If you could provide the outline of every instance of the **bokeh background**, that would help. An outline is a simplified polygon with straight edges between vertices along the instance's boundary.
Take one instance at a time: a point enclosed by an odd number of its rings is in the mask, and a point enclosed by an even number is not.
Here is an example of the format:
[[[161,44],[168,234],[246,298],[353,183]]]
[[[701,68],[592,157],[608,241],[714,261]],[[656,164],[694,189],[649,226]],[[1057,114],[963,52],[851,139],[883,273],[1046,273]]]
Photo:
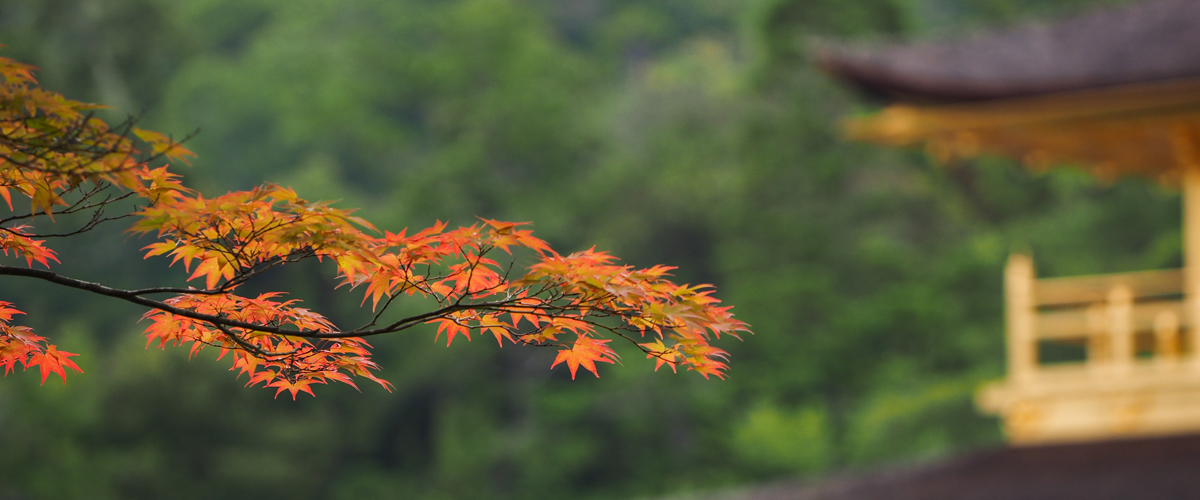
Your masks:
[[[177,166],[192,186],[213,194],[269,182],[292,186],[308,199],[334,199],[387,229],[426,227],[438,219],[466,225],[481,217],[534,222],[535,232],[561,250],[602,248],[635,265],[672,264],[680,282],[708,283],[757,334],[720,344],[733,354],[728,381],[660,371],[626,348],[623,366],[603,366],[600,379],[549,369],[554,351],[493,346],[488,339],[445,347],[424,329],[375,339],[377,360],[396,389],[323,387],[316,398],[272,398],[272,390],[248,389],[210,355],[188,362],[185,349],[144,349],[137,308],[10,277],[0,293],[30,314],[20,320],[74,353],[85,371],[65,386],[22,372],[0,379],[0,499],[351,499],[617,499],[689,495],[776,480],[894,466],[1003,444],[996,420],[978,415],[971,398],[980,383],[1003,375],[1001,272],[1009,251],[1033,251],[1043,277],[1180,266],[1179,196],[1143,179],[1104,184],[1070,168],[1035,175],[1004,159],[986,158],[939,167],[922,153],[842,142],[837,120],[879,107],[818,73],[807,55],[813,40],[936,39],[1123,2],[1073,0],[0,0],[0,55],[37,65],[42,85],[76,99],[110,104],[112,121],[140,113],[142,126],[181,137],[201,129],[188,144],[199,156],[192,167]],[[186,278],[162,259],[141,261],[136,250],[146,244],[113,226],[75,242],[54,242],[68,275],[125,286]],[[358,295],[334,290],[333,268],[272,276],[270,283],[348,325],[358,318]]]

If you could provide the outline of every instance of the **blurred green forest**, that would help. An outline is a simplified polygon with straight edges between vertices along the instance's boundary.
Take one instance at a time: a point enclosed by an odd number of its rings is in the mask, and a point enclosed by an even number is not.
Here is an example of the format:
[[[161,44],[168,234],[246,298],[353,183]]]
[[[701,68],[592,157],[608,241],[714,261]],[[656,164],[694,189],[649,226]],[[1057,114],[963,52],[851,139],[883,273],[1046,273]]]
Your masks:
[[[598,246],[636,265],[671,264],[681,282],[708,283],[757,334],[720,345],[732,353],[730,377],[724,381],[652,370],[636,351],[622,350],[627,366],[604,366],[598,379],[549,370],[553,351],[463,342],[446,349],[426,330],[378,338],[376,358],[397,389],[329,387],[296,402],[244,384],[208,355],[188,363],[184,349],[145,350],[135,308],[10,277],[3,296],[30,314],[20,320],[74,353],[85,372],[65,386],[17,373],[0,380],[0,499],[238,498],[607,499],[684,495],[777,479],[883,466],[1002,444],[997,422],[977,414],[971,396],[980,383],[1003,375],[1001,272],[1009,251],[1033,251],[1042,276],[1177,267],[1180,263],[1179,196],[1141,178],[1104,185],[1070,167],[1036,175],[997,157],[938,167],[923,153],[842,142],[837,120],[879,107],[814,70],[805,50],[818,37],[860,40],[938,38],[1115,3],[1077,0],[0,0],[0,55],[38,65],[43,86],[76,99],[112,104],[109,120],[142,113],[142,126],[182,137],[196,129],[194,167],[178,167],[192,186],[213,194],[269,182],[292,186],[308,199],[335,199],[385,228],[424,227],[439,219],[469,225],[477,216],[535,223],[536,233],[563,251]],[[142,242],[112,228],[76,242],[56,242],[66,275],[118,285],[183,282],[183,271],[137,257]],[[356,295],[333,290],[333,269],[272,276],[272,284],[346,324],[358,319]]]

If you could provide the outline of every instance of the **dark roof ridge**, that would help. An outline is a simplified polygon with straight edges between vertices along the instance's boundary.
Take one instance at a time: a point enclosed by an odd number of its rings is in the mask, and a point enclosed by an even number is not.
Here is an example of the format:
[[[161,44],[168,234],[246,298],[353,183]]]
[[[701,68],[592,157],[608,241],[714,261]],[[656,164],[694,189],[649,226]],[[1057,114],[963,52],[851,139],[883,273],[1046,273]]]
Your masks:
[[[995,99],[1200,76],[1200,0],[1157,0],[1120,7],[1110,7],[1055,21],[1026,23],[955,40],[880,44],[814,43],[814,57],[826,72],[872,92],[907,101],[962,101]]]
[[[1107,441],[982,450],[894,468],[844,472],[824,479],[782,481],[760,487],[696,497],[706,500],[1097,500],[1123,500],[1134,499],[1179,500],[1200,498],[1200,476],[1194,472],[1200,468],[1200,435],[1184,435],[1119,439]]]

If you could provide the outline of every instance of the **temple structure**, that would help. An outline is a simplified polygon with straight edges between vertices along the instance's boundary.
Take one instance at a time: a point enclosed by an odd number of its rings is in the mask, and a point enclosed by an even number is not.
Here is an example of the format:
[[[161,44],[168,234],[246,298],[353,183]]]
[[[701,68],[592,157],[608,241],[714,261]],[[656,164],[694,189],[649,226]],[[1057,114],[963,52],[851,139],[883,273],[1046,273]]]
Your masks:
[[[1052,24],[1027,25],[954,42],[864,46],[826,45],[815,52],[818,64],[831,75],[893,102],[880,112],[847,122],[849,137],[894,146],[920,145],[942,162],[989,153],[1016,158],[1035,170],[1065,164],[1082,167],[1103,180],[1125,175],[1142,175],[1182,190],[1184,201],[1184,268],[1096,276],[1038,279],[1029,255],[1012,255],[1006,273],[1008,378],[983,389],[976,398],[981,409],[1001,416],[1009,442],[1019,445],[1200,432],[1200,2],[1192,0],[1155,0],[1117,9],[1104,10]],[[1039,351],[1052,343],[1071,343],[1086,348],[1086,362],[1051,364],[1040,362]]]
[[[1101,179],[1138,174],[1183,190],[1185,268],[1094,276],[1038,279],[1029,255],[1011,255],[1006,270],[1008,377],[981,390],[976,399],[983,410],[1001,415],[1009,441],[1019,446],[981,451],[914,465],[853,472],[814,481],[784,482],[702,497],[708,500],[1105,500],[1200,498],[1200,335],[1200,0],[1152,0],[1051,23],[1031,24],[951,42],[879,45],[825,44],[814,55],[819,65],[834,77],[891,102],[881,112],[847,121],[846,132],[852,138],[895,146],[921,146],[942,162],[989,153],[1016,158],[1035,170],[1066,164],[1082,167]],[[1048,365],[1038,353],[1051,343],[1068,343],[1085,348],[1087,357],[1078,363]]]

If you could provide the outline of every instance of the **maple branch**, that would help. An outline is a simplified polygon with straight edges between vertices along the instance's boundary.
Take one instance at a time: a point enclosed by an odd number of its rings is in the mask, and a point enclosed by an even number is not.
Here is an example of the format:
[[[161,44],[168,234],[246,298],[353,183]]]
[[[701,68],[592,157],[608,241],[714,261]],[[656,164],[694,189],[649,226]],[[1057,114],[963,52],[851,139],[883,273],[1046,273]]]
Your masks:
[[[38,234],[31,234],[30,237],[39,238],[45,238],[68,237],[83,233],[91,230],[105,222],[124,219],[136,215],[133,213],[129,213],[118,216],[110,217],[103,217],[103,209],[98,209],[89,221],[76,230],[64,233]]]
[[[285,353],[269,353],[247,342],[227,327],[218,323],[209,322],[210,325],[216,328],[241,348],[262,358],[287,355]]]
[[[134,195],[133,191],[114,198],[107,195],[104,200],[99,202],[82,206],[74,207],[59,212],[55,212],[56,215],[61,214],[68,214],[95,208],[95,210],[88,221],[77,229],[66,233],[36,234],[29,235],[30,237],[41,238],[66,237],[77,235],[91,230],[105,222],[124,219],[136,215],[136,209],[130,212],[121,215],[110,217],[104,216],[106,206],[130,197]],[[88,194],[84,199],[93,195]]]
[[[396,332],[408,329],[434,318],[465,310],[476,309],[501,310],[517,301],[512,299],[471,304],[452,304],[424,313],[401,319],[384,327],[371,329],[333,332],[324,332],[316,330],[297,330],[246,322],[208,314],[199,313],[188,309],[176,307],[161,301],[150,299],[142,296],[151,293],[165,293],[174,292],[190,294],[196,293],[212,295],[212,292],[186,289],[180,292],[176,289],[164,288],[133,290],[122,290],[91,282],[68,277],[49,271],[0,265],[0,275],[30,277],[69,287],[119,299],[146,307],[197,320],[230,327],[294,337],[321,339],[335,339],[371,336]]]
[[[370,322],[354,330],[361,330],[375,326],[380,318],[388,308],[400,294],[396,293],[388,297],[381,308],[374,314]]]
[[[274,267],[297,262],[316,256],[316,251],[310,247],[307,247],[282,256],[274,257],[270,259],[252,264],[248,267],[244,266],[236,270],[234,278],[227,281],[209,294],[218,294],[227,292],[240,285],[247,282],[252,278]]]
[[[132,193],[125,194],[116,199],[111,199],[111,195],[102,201],[84,206],[79,205],[85,202],[92,197],[107,189],[108,186],[101,186],[98,184],[88,191],[81,191],[81,198],[74,203],[66,208],[56,211],[52,211],[49,215],[59,215],[70,214],[89,209],[98,207],[102,207],[107,204],[129,197]],[[0,224],[4,224],[18,220],[31,219],[40,214],[45,214],[45,212],[32,212],[19,215],[10,216],[0,220]],[[15,187],[11,183],[0,187]]]
[[[0,275],[23,276],[128,302],[149,309],[142,319],[153,322],[145,334],[162,345],[192,342],[192,355],[208,346],[235,351],[235,366],[251,376],[250,385],[262,383],[281,391],[312,393],[310,385],[337,382],[354,385],[350,376],[366,377],[390,390],[392,385],[370,373],[378,369],[361,337],[392,333],[433,322],[451,343],[455,335],[487,332],[520,344],[558,347],[560,352],[551,367],[566,361],[573,379],[580,365],[598,376],[594,363],[618,361],[604,336],[622,337],[674,368],[678,358],[702,374],[721,376],[723,351],[708,346],[706,327],[716,334],[746,329],[705,292],[661,278],[672,268],[661,266],[640,270],[612,263],[616,258],[593,249],[561,256],[519,224],[490,220],[448,231],[443,221],[406,237],[407,231],[375,237],[363,231],[380,232],[367,221],[323,202],[309,203],[289,188],[269,185],[208,199],[183,186],[178,175],[150,163],[193,155],[169,136],[135,128],[136,116],[110,127],[87,111],[97,108],[39,89],[31,67],[0,57],[0,104],[0,194],[11,212],[0,218],[0,250],[23,258],[31,267],[0,266]],[[144,248],[146,257],[166,254],[190,272],[193,261],[200,261],[187,281],[204,276],[205,288],[159,287],[120,289],[50,272],[48,260],[59,260],[40,238],[70,236],[92,230],[104,222],[140,215],[131,233],[156,233],[159,241]],[[257,298],[234,295],[234,290],[273,268],[326,255],[336,262],[342,285],[364,285],[373,305],[367,325],[343,331],[319,313],[293,305],[297,300],[277,300],[278,293],[261,293]],[[78,369],[61,350],[25,329],[4,324],[19,311],[0,301],[0,365],[41,366],[43,382],[50,371],[63,375],[63,367]],[[542,256],[524,277],[510,281],[514,260],[506,268],[487,256],[499,248],[511,255],[510,247],[524,247]],[[379,326],[401,295],[415,296],[419,292],[428,311]],[[26,232],[38,214],[71,216],[59,226],[73,231],[40,235]],[[678,347],[635,342],[648,328],[662,338],[670,329]],[[13,211],[10,194],[14,190],[30,199],[29,213]],[[132,195],[144,199],[149,205],[125,202]],[[574,341],[555,338],[574,333]],[[32,269],[33,261],[47,269]]]
[[[83,156],[83,160],[74,160],[70,169],[57,169],[38,166],[37,162],[24,161],[0,152],[0,160],[16,165],[22,169],[43,173],[78,173],[105,157],[116,154],[124,155],[126,161],[140,155],[138,164],[145,165],[166,157],[166,150],[148,155],[141,155],[139,151],[129,146],[129,137],[142,115],[130,116],[113,128],[99,131],[90,126],[95,113],[86,113],[63,128],[49,127],[43,134],[15,136],[0,131],[0,144],[46,163],[51,161],[50,156],[68,153]],[[42,118],[35,115],[25,115],[13,120],[4,120],[3,123],[22,124]],[[170,140],[170,146],[183,145],[201,132],[198,128],[179,141]],[[115,168],[96,173],[112,173],[137,168],[137,166]],[[109,139],[108,143],[98,142],[106,134],[112,134],[117,140]],[[9,127],[15,130],[27,130],[31,127]],[[89,135],[84,137],[86,131]]]

